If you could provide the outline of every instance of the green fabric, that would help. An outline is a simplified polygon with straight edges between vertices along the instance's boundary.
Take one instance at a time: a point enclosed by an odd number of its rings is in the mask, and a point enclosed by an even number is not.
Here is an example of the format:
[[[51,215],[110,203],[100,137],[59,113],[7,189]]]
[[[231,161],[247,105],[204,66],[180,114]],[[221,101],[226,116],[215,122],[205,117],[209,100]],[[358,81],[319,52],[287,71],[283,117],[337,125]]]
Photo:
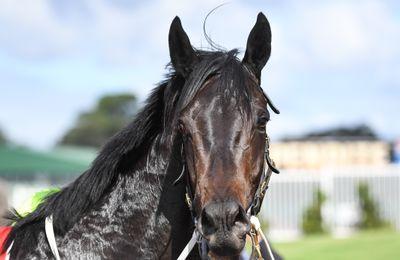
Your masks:
[[[41,203],[45,200],[44,199],[53,194],[60,191],[60,189],[58,188],[51,188],[41,191],[40,191],[34,194],[31,200],[31,208],[30,212],[34,211],[39,205]]]
[[[18,208],[17,211],[21,216],[25,216],[34,211],[44,200],[44,199],[52,194],[60,191],[60,189],[58,188],[51,188],[49,189],[43,190],[36,193],[25,203]]]

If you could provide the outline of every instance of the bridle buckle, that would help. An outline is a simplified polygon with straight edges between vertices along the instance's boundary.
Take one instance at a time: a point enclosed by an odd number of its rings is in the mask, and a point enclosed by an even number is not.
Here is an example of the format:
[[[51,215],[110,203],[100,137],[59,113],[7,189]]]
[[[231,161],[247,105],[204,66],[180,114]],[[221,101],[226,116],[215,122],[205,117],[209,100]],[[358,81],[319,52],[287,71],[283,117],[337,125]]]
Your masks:
[[[186,191],[185,195],[185,199],[186,203],[191,210],[192,208],[192,202],[190,197],[188,193]]]

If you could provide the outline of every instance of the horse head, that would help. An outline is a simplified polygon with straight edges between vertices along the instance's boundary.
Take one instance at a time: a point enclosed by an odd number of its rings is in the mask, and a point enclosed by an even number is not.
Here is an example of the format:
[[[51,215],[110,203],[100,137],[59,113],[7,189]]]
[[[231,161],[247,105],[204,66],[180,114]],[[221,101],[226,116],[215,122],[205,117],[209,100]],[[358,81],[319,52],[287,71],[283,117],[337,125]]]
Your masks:
[[[270,117],[267,107],[271,105],[268,98],[260,87],[261,71],[269,59],[271,48],[271,32],[269,23],[266,17],[260,13],[255,24],[248,37],[244,58],[240,60],[236,57],[237,51],[199,51],[192,47],[178,17],[173,20],[169,34],[169,43],[171,62],[177,74],[184,82],[181,94],[177,102],[179,112],[175,122],[179,135],[182,139],[182,156],[184,160],[184,168],[198,230],[206,241],[212,254],[220,256],[231,256],[238,255],[244,247],[246,236],[250,229],[249,214],[264,169],[266,144],[266,125]]]

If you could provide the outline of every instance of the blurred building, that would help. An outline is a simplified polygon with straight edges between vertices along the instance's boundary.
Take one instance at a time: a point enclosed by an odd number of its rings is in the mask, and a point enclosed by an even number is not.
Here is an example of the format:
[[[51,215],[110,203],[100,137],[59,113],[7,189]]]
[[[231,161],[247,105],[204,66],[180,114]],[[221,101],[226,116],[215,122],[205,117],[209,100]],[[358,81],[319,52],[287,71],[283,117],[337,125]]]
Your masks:
[[[9,206],[17,207],[21,205],[36,192],[51,187],[60,187],[70,182],[85,171],[97,152],[93,149],[73,147],[60,147],[48,152],[35,151],[27,148],[10,145],[0,145],[0,213]],[[0,225],[2,220],[0,215]]]
[[[61,183],[69,181],[79,175],[85,170],[86,170],[91,160],[94,156],[94,152],[85,150],[81,148],[58,148],[55,150],[48,152],[43,152],[31,150],[27,148],[9,145],[0,146],[0,178],[10,183],[17,182],[28,182],[32,184],[36,182],[45,181],[49,183]]]
[[[327,131],[309,134],[305,136],[296,138],[287,138],[279,142],[271,143],[271,155],[278,167],[282,168],[311,169],[319,169],[325,167],[360,166],[376,166],[389,164],[390,160],[391,148],[389,143],[378,139],[374,133],[369,128],[364,126],[349,129],[340,128]]]

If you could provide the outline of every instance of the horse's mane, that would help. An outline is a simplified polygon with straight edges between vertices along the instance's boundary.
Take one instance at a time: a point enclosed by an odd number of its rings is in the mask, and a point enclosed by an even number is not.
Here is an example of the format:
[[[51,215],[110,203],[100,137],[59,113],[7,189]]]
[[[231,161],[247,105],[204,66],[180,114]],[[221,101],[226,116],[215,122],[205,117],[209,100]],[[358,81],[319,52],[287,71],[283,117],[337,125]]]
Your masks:
[[[234,79],[244,81],[244,68],[236,57],[237,49],[228,52],[218,51],[203,51],[197,50],[196,52],[201,59],[187,82],[170,67],[171,71],[164,80],[152,92],[141,111],[136,116],[134,121],[110,139],[104,146],[87,171],[70,184],[59,191],[50,195],[31,213],[24,217],[15,215],[13,219],[14,225],[4,245],[3,250],[9,247],[14,240],[19,240],[13,248],[22,246],[27,248],[36,246],[38,242],[38,233],[44,230],[44,219],[48,216],[53,215],[55,233],[61,236],[65,235],[79,220],[87,210],[97,205],[116,183],[120,175],[132,173],[131,168],[141,157],[146,155],[149,146],[154,142],[155,138],[167,129],[167,125],[171,125],[170,118],[190,103],[206,80],[216,73],[221,73],[222,80],[228,85],[232,77],[240,77]],[[238,96],[248,96],[239,90],[231,91]],[[223,75],[226,70],[230,71],[229,75]],[[247,84],[236,84],[240,87]]]
[[[111,138],[104,146],[96,158],[92,163],[91,167],[69,185],[63,188],[58,192],[50,195],[39,205],[37,209],[25,217],[21,217],[17,215],[12,219],[15,223],[8,237],[4,247],[7,248],[14,239],[28,243],[37,243],[37,234],[40,229],[44,227],[44,219],[48,216],[53,215],[55,232],[60,235],[64,235],[81,217],[86,210],[94,206],[113,185],[116,182],[118,175],[125,173],[127,169],[123,168],[127,155],[138,156],[143,155],[143,151],[136,153],[132,152],[144,148],[150,144],[161,129],[160,119],[163,112],[162,102],[165,88],[169,84],[170,80],[160,84],[151,94],[142,110],[137,115],[135,120]],[[140,158],[134,158],[131,157],[128,159],[134,161]]]

